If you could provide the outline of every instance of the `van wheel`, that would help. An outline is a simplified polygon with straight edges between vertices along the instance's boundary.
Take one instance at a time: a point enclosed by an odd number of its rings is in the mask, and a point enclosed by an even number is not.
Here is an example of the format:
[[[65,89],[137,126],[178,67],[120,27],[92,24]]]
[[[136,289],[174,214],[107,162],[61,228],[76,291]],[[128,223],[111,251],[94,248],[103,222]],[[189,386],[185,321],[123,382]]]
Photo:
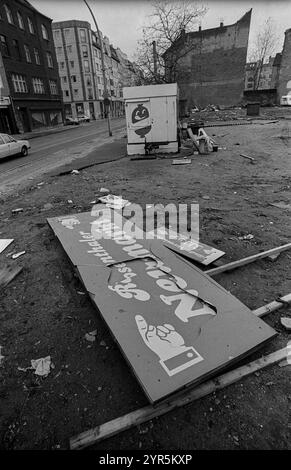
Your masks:
[[[21,156],[23,156],[23,157],[28,155],[28,150],[26,146],[23,146],[21,150]]]

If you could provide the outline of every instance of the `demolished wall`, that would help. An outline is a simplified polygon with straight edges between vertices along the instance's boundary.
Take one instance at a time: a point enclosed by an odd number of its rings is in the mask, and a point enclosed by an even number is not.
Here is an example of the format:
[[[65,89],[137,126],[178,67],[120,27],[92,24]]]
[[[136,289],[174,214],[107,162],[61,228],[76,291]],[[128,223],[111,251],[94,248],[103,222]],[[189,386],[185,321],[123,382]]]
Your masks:
[[[291,93],[291,28],[285,31],[285,37],[280,68],[278,86],[278,99],[280,100],[281,97]]]
[[[180,94],[180,110],[182,114],[196,105],[204,107],[209,104],[222,105],[237,105],[243,97],[245,70],[250,23],[252,10],[250,10],[238,21],[232,25],[224,26],[221,22],[220,27],[201,31],[186,33],[177,45],[181,53],[176,72],[176,80],[179,86]],[[166,67],[171,53],[169,49],[164,56]],[[185,55],[185,49],[189,51]]]

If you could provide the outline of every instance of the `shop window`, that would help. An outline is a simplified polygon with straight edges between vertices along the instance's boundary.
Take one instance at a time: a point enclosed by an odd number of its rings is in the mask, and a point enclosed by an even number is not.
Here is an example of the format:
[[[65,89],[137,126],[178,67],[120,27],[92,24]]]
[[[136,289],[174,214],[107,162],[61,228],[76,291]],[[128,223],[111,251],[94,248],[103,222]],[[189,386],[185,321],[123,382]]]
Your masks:
[[[45,112],[32,112],[31,114],[32,120],[32,124],[33,128],[40,128],[46,126]]]

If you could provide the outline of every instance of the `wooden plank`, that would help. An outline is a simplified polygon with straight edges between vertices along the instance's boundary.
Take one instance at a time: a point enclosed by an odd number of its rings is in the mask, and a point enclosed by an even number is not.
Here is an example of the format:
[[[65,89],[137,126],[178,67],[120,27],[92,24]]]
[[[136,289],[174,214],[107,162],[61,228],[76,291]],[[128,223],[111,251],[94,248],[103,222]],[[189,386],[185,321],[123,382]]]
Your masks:
[[[259,253],[250,256],[224,265],[209,270],[203,271],[208,275],[212,276],[228,271],[233,270],[237,268],[248,264],[271,255],[285,251],[291,248],[291,243],[290,243]]]
[[[0,269],[0,289],[5,287],[21,272],[23,268],[19,266],[17,267],[5,267],[2,269]]]
[[[261,307],[255,310],[253,310],[253,312],[256,316],[261,317],[265,316],[267,314],[279,309],[280,308],[287,304],[291,304],[291,293],[281,298],[278,300],[272,301],[272,302]]]
[[[256,160],[252,157],[244,154],[240,154],[241,157],[248,159],[252,161],[254,161]]]
[[[156,406],[147,406],[110,421],[104,424],[91,429],[76,436],[70,439],[70,448],[73,450],[79,450],[94,444],[100,441],[113,436],[130,428],[141,424],[175,409],[176,408],[184,406],[210,394],[226,387],[253,373],[266,367],[278,363],[287,357],[287,347],[277,351],[222,375],[215,379],[209,381],[192,390],[187,391],[184,395],[174,398],[170,401],[162,403]]]

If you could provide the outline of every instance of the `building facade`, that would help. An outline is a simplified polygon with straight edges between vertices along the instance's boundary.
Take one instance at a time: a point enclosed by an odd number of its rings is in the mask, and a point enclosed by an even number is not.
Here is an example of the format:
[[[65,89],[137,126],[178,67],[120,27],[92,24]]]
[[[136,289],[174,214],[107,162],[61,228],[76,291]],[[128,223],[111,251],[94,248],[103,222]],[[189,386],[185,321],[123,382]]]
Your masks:
[[[281,59],[281,54],[279,53],[272,57],[270,55],[268,62],[264,63],[260,70],[260,64],[257,62],[251,62],[246,64],[245,83],[245,90],[259,90],[276,89],[278,85],[278,81]]]
[[[280,68],[278,82],[278,100],[280,100],[282,96],[287,96],[285,95],[291,94],[291,28],[285,31],[285,36],[283,48]]]
[[[91,29],[90,23],[77,20],[69,20],[71,21],[54,22],[52,26],[56,53],[58,64],[64,103],[65,112],[67,116],[77,117],[84,114],[92,119],[105,118],[104,95],[104,82],[101,58],[101,46],[103,50],[105,71],[106,87],[109,96],[111,116],[117,117],[124,114],[124,101],[122,95],[122,86],[128,86],[129,80],[133,85],[135,72],[134,66],[121,51],[110,44],[109,38],[100,33],[102,44],[100,43],[98,34]]]
[[[3,66],[7,80],[12,112],[14,116],[10,123],[10,133],[16,133],[29,132],[38,128],[60,124],[63,120],[63,105],[59,78],[51,27],[52,20],[38,11],[26,0],[0,0],[0,44]]]
[[[200,26],[198,31],[185,33],[177,40],[176,44],[167,50],[164,55],[166,81],[177,81],[180,92],[180,110],[183,114],[196,105],[202,107],[209,104],[220,105],[237,105],[243,97],[246,61],[250,23],[252,10],[250,10],[239,20],[234,24],[226,26],[220,23],[220,27],[204,30]],[[175,76],[171,76],[173,69],[173,57],[176,58]]]

